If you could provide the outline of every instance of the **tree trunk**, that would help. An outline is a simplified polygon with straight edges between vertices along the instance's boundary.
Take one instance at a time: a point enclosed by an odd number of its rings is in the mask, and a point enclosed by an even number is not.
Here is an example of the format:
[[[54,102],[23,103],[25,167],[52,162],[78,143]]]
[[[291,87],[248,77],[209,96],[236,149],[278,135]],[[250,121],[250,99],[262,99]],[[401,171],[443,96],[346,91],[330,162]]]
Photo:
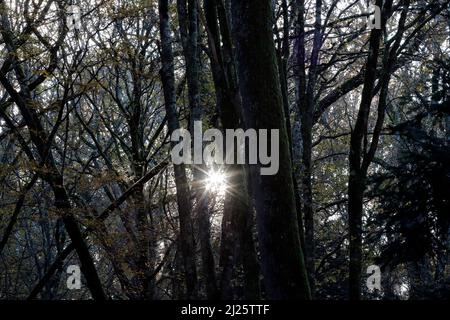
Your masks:
[[[250,167],[251,187],[256,208],[258,237],[261,256],[261,266],[268,299],[310,299],[310,293],[300,241],[292,177],[290,153],[282,102],[271,22],[272,9],[270,0],[251,0],[247,1],[231,0],[232,10],[233,32],[236,47],[240,92],[241,92],[245,127],[256,129],[280,129],[280,166],[278,174],[273,176],[261,176],[258,164]]]
[[[315,254],[314,231],[314,215],[312,185],[312,133],[314,122],[315,99],[317,76],[320,50],[322,46],[322,21],[321,17],[322,5],[322,0],[315,0],[315,17],[313,43],[310,60],[309,71],[307,76],[306,71],[305,32],[305,4],[303,0],[298,2],[297,35],[297,55],[295,72],[298,83],[297,92],[297,102],[298,112],[301,124],[301,130],[302,152],[300,161],[301,165],[297,166],[297,175],[300,179],[300,186],[302,206],[302,213],[304,217],[305,237],[305,259],[312,295],[314,295],[315,281]]]
[[[371,106],[375,91],[375,82],[377,78],[377,66],[380,49],[380,43],[387,20],[391,13],[392,2],[379,0],[375,3],[382,11],[381,29],[373,29],[370,34],[369,45],[369,53],[365,67],[364,84],[360,105],[355,126],[351,134],[350,144],[349,165],[348,198],[349,232],[350,242],[349,285],[349,300],[361,300],[362,248],[363,231],[362,227],[364,194],[368,169],[375,155],[385,116],[388,90],[392,69],[395,63],[397,51],[400,45],[406,18],[409,1],[405,0],[394,43],[391,48],[386,45],[383,60],[383,71],[378,85],[381,89],[379,96],[377,118],[371,143],[369,148],[367,140],[368,123]]]
[[[187,295],[187,299],[195,299],[198,295],[196,262],[195,255],[195,246],[191,213],[192,204],[190,198],[190,192],[184,165],[174,165],[175,181],[177,192],[177,200],[179,213],[180,227],[180,247],[183,263],[186,281]],[[176,110],[176,97],[174,67],[174,60],[172,48],[172,39],[169,21],[168,8],[168,0],[159,0],[160,27],[161,47],[161,59],[162,63],[161,76],[163,86],[166,112],[168,119],[169,132],[171,133],[180,128]]]
[[[258,299],[260,295],[259,266],[253,239],[253,233],[252,208],[249,202],[246,173],[243,165],[228,165],[224,168],[227,175],[228,188],[225,198],[222,225],[222,235],[220,261],[220,266],[222,271],[221,282],[221,298],[228,301],[234,297],[231,279],[240,259],[244,270],[244,295],[246,299]],[[242,120],[239,111],[241,104],[236,82],[234,60],[232,52],[228,21],[225,9],[221,0],[206,0],[204,4],[205,8],[206,22],[210,47],[211,66],[215,88],[218,108],[224,129],[235,129],[240,127]],[[222,36],[223,50],[220,45],[221,41]],[[220,31],[219,29],[218,20],[220,20]]]
[[[194,123],[197,121],[202,121],[203,110],[200,104],[200,83],[199,78],[200,74],[199,53],[198,44],[199,40],[198,13],[198,0],[177,0],[177,4],[181,41],[184,53],[190,110],[190,131],[193,136],[194,130]],[[215,299],[217,295],[215,268],[214,257],[212,253],[210,240],[209,215],[209,195],[202,184],[206,177],[206,168],[205,164],[193,166],[193,190],[196,200],[197,218],[199,222],[199,229],[202,264],[203,275],[206,281],[206,288],[208,299]]]
[[[299,230],[302,249],[303,249],[306,256],[305,247],[305,243],[304,228],[301,196],[301,192],[298,183],[297,176],[299,176],[299,170],[295,169],[295,164],[300,162],[300,156],[296,162],[296,156],[302,154],[296,151],[296,145],[300,145],[302,142],[299,136],[297,141],[294,140],[291,122],[288,87],[288,63],[290,55],[289,32],[290,32],[289,23],[289,18],[288,5],[286,0],[282,0],[283,20],[283,37],[281,47],[277,52],[279,74],[281,86],[281,90],[283,99],[283,105],[285,116],[286,127],[290,144],[291,156],[293,167],[292,173],[294,186],[294,190],[296,202],[297,217],[299,225]]]

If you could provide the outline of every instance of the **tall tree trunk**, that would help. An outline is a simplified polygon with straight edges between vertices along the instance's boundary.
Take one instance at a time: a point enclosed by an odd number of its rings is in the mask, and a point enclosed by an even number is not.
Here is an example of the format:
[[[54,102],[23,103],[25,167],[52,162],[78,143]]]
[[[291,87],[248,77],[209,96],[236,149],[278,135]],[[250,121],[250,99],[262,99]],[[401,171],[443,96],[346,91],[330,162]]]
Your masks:
[[[137,234],[136,253],[137,251],[136,268],[135,272],[140,288],[140,299],[153,299],[154,290],[154,282],[151,276],[153,257],[150,256],[150,252],[154,252],[154,244],[151,240],[149,219],[150,215],[149,209],[144,192],[144,187],[142,184],[133,196],[133,204],[135,212],[135,222]],[[142,110],[140,101],[142,92],[142,85],[140,76],[138,74],[138,69],[142,69],[142,55],[138,60],[133,62],[133,93],[132,100],[130,104],[130,110],[132,114],[128,122],[131,139],[131,147],[132,169],[134,176],[134,184],[144,176],[144,168],[145,160],[143,140],[143,129],[140,124],[142,123],[141,114],[142,116]]]
[[[372,29],[370,36],[370,41],[369,54],[365,68],[365,75],[364,86],[362,94],[361,102],[356,123],[351,136],[349,162],[348,205],[350,246],[349,290],[349,299],[358,301],[361,297],[361,284],[362,258],[362,226],[363,204],[363,197],[365,186],[365,175],[362,171],[361,166],[361,158],[363,155],[363,148],[362,144],[367,129],[369,112],[373,96],[373,90],[375,85],[377,64],[379,53],[382,31],[377,29]],[[382,1],[377,1],[377,5],[381,6]]]
[[[404,6],[392,48],[385,47],[383,62],[383,70],[379,84],[381,89],[378,101],[378,110],[376,122],[369,149],[367,139],[368,123],[371,106],[374,95],[375,82],[377,77],[377,66],[380,49],[380,43],[387,20],[391,13],[392,2],[387,1],[383,8],[383,0],[377,0],[376,5],[382,9],[381,29],[373,29],[370,34],[369,45],[369,53],[365,68],[364,85],[359,109],[355,126],[351,134],[350,144],[349,165],[348,198],[349,230],[350,244],[349,285],[349,299],[354,300],[361,300],[362,238],[363,234],[362,225],[364,191],[366,187],[367,172],[376,152],[381,131],[383,127],[387,102],[388,86],[390,81],[392,69],[395,63],[398,48],[399,48],[406,19],[407,9],[409,5],[409,0],[403,1]]]
[[[278,174],[271,176],[261,176],[258,164],[250,167],[251,187],[256,208],[258,237],[261,256],[261,266],[268,299],[310,299],[310,293],[300,241],[292,177],[290,153],[277,68],[276,56],[271,23],[272,9],[270,0],[251,0],[247,1],[231,0],[232,10],[233,34],[236,46],[239,81],[245,125],[246,128],[263,129],[280,129],[280,166]]]
[[[291,124],[291,119],[288,88],[288,63],[290,55],[290,48],[289,37],[290,31],[288,5],[287,0],[282,0],[283,20],[283,38],[281,42],[281,47],[277,52],[279,76],[280,77],[281,89],[283,100],[283,105],[285,116],[286,127],[290,144],[291,156],[293,167],[292,173],[294,186],[294,190],[296,202],[297,218],[298,220],[301,244],[306,256],[305,247],[304,225],[303,221],[302,202],[300,197],[301,193],[296,174],[300,171],[295,168],[295,164],[301,162],[299,157],[299,161],[295,161],[296,157],[296,144],[301,144],[302,142],[299,136],[298,142],[293,140],[293,132]]]
[[[305,222],[305,258],[309,279],[312,294],[314,295],[315,281],[315,254],[314,231],[314,215],[312,185],[312,132],[314,123],[315,99],[317,77],[319,58],[319,53],[322,46],[322,20],[321,16],[322,8],[322,0],[316,0],[315,5],[315,17],[313,43],[310,60],[308,76],[306,73],[305,31],[305,2],[302,0],[297,3],[298,7],[297,26],[297,55],[295,72],[298,83],[297,92],[297,100],[298,112],[301,124],[301,135],[302,149],[300,163],[296,168],[300,181],[300,186],[302,206],[302,212]]]
[[[218,292],[215,268],[215,261],[213,251],[211,244],[210,219],[210,214],[209,210],[210,198],[209,192],[203,188],[203,191],[201,195],[197,196],[197,214],[199,233],[200,250],[201,250],[202,267],[203,277],[205,282],[207,299],[210,300],[214,300],[218,299]]]
[[[198,44],[199,40],[198,11],[198,0],[177,0],[177,4],[181,41],[184,53],[190,110],[190,131],[192,135],[195,122],[202,121],[203,109],[200,103],[200,74],[199,51]],[[209,215],[209,194],[206,190],[203,181],[207,178],[205,173],[207,169],[205,164],[196,164],[193,168],[193,190],[196,200],[196,211],[199,224],[200,246],[201,250],[203,275],[206,281],[206,288],[208,299],[215,299],[217,295],[217,291],[214,258],[212,252],[210,240]]]
[[[175,181],[177,192],[177,200],[179,213],[180,227],[180,247],[183,263],[186,281],[187,295],[187,299],[194,299],[198,297],[197,274],[195,252],[195,245],[191,212],[192,204],[190,198],[190,192],[185,167],[184,165],[174,165]],[[163,86],[166,112],[168,119],[169,132],[171,133],[180,128],[179,122],[176,109],[176,97],[174,67],[174,60],[172,48],[172,39],[169,21],[168,8],[168,0],[159,0],[160,29],[161,45],[161,59],[162,63],[161,76]]]
[[[221,280],[221,298],[225,300],[232,299],[234,295],[231,280],[240,260],[244,270],[244,295],[246,299],[258,299],[260,295],[259,267],[253,237],[253,229],[252,208],[249,201],[247,186],[247,177],[243,165],[228,165],[224,168],[227,175],[227,191],[225,195],[223,219],[222,224],[222,235],[220,261],[220,266],[222,271]],[[207,29],[210,48],[211,66],[216,93],[218,108],[224,129],[235,129],[241,126],[242,120],[239,113],[240,105],[240,99],[235,77],[236,73],[232,51],[228,20],[225,9],[221,0],[206,0],[204,3]],[[222,36],[223,50],[220,45]],[[220,19],[220,29],[218,24]]]

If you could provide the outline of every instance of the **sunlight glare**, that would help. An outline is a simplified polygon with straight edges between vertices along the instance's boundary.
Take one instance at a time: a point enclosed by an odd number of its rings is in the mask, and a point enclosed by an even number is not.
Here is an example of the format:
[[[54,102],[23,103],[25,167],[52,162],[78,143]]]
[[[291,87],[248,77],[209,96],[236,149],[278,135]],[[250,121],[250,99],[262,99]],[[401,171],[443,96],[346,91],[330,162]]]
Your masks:
[[[207,177],[205,183],[206,185],[206,189],[211,192],[218,193],[223,193],[225,192],[227,187],[226,182],[226,176],[223,172],[219,171],[212,170],[207,173]]]

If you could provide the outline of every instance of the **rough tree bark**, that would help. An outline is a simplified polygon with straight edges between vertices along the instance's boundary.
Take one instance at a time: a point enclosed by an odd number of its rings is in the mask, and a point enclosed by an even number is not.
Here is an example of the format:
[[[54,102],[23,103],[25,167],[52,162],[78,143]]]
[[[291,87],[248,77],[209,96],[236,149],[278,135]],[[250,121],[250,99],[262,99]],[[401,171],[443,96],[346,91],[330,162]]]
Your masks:
[[[240,93],[241,93],[245,127],[257,129],[280,129],[280,166],[278,174],[273,176],[260,176],[259,166],[250,166],[251,186],[256,209],[258,237],[261,256],[261,266],[267,297],[271,299],[310,299],[310,291],[300,241],[292,177],[292,167],[278,74],[271,20],[272,13],[271,0],[251,0],[247,1],[231,0],[233,34],[236,47]]]

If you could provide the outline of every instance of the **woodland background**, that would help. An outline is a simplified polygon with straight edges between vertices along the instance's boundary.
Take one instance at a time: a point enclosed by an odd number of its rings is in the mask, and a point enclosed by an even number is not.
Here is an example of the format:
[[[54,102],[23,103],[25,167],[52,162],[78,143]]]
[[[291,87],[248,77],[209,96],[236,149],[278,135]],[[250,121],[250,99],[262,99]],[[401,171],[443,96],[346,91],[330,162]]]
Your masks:
[[[450,108],[450,1],[426,0],[373,1],[381,10],[381,29],[367,28],[367,1],[339,0],[90,0],[0,0],[0,299],[354,299],[448,299],[450,295]],[[170,158],[170,133],[179,128],[192,129],[193,122],[201,120],[205,128],[280,129],[280,172],[274,176],[260,176],[258,166],[231,165],[220,167],[171,165]],[[67,290],[68,265],[79,265],[83,274],[82,290]],[[368,291],[366,268],[371,265],[380,265],[382,290]],[[80,26],[73,28],[68,5],[78,5],[81,10]]]

